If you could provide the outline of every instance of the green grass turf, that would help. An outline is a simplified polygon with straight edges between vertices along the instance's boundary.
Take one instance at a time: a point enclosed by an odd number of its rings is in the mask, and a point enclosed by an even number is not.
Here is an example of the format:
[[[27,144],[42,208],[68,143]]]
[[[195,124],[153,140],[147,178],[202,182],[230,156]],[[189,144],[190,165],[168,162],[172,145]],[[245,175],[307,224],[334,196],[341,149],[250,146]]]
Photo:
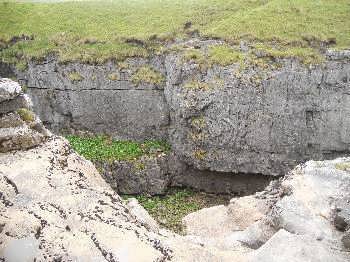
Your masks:
[[[164,43],[174,38],[188,38],[187,32],[193,30],[199,30],[201,36],[219,37],[231,43],[243,39],[253,42],[263,43],[269,47],[278,45],[283,48],[319,48],[321,41],[332,43],[334,48],[342,49],[350,47],[350,1],[346,0],[115,0],[113,1],[100,1],[58,2],[50,3],[21,1],[0,2],[0,46],[7,47],[0,51],[0,56],[3,61],[17,63],[22,60],[39,59],[52,52],[57,53],[61,61],[81,61],[91,63],[101,63],[111,58],[121,60],[131,56],[147,56],[161,50]],[[33,40],[21,41],[9,45],[11,38],[22,35],[33,36]],[[184,25],[188,22],[192,22],[190,28],[185,29]],[[142,40],[143,44],[138,44],[131,39]]]

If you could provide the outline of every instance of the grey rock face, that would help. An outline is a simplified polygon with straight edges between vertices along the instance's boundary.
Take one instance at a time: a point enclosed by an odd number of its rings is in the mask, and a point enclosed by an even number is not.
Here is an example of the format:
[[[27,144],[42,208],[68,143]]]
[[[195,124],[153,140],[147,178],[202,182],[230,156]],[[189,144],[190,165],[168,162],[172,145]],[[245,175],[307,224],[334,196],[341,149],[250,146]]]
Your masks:
[[[243,70],[237,64],[225,67],[214,66],[204,71],[194,61],[186,63],[177,55],[166,57],[166,64],[168,79],[165,94],[170,109],[171,123],[169,138],[175,152],[189,164],[198,169],[224,172],[265,174],[270,175],[280,175],[285,173],[297,164],[309,159],[327,159],[350,153],[350,95],[350,63],[348,58],[336,59],[331,57],[323,66],[306,67],[293,60],[279,61],[281,68],[265,70],[253,65]],[[192,89],[185,86],[193,81],[207,85],[202,89]]]
[[[171,156],[163,154],[158,156],[145,156],[138,160],[132,161],[115,161],[111,163],[102,162],[98,161],[94,161],[96,167],[100,170],[102,176],[114,190],[120,194],[146,194],[155,195],[164,194],[168,188],[172,180],[173,172],[170,168],[168,161]]]
[[[326,62],[322,65],[314,66],[304,66],[294,59],[279,60],[269,63],[267,68],[252,64],[243,70],[238,63],[226,67],[215,65],[204,68],[195,61],[184,61],[181,52],[168,54],[147,59],[130,58],[122,65],[110,62],[103,65],[89,65],[76,63],[61,65],[53,57],[49,57],[43,64],[29,64],[27,72],[16,72],[17,77],[28,86],[28,92],[34,102],[34,108],[47,126],[55,131],[73,133],[77,131],[109,134],[115,138],[140,140],[151,139],[168,139],[178,157],[195,169],[229,173],[258,174],[277,176],[282,175],[298,164],[310,159],[330,159],[348,154],[350,150],[350,97],[350,70],[349,51],[335,51],[329,50],[325,55]],[[166,78],[166,84],[136,83],[132,78],[139,68],[146,65],[152,67]],[[195,41],[191,43],[204,52],[213,41]],[[206,88],[196,89],[185,87],[192,82],[200,83]]]
[[[150,60],[138,59],[129,59],[123,67],[114,63],[108,63],[104,65],[95,65],[75,64],[61,65],[53,58],[40,65],[30,64],[27,72],[18,72],[18,76],[28,87],[28,93],[34,101],[34,109],[44,123],[51,129],[57,132],[72,133],[76,131],[83,131],[102,134],[107,134],[119,139],[143,140],[148,139],[165,139],[167,135],[167,127],[169,123],[168,107],[166,103],[162,88],[156,84],[142,82],[138,84],[133,82],[133,76],[138,68],[147,65],[160,73],[164,75],[164,69],[161,58],[156,57]],[[72,80],[72,78],[79,76],[79,80]]]

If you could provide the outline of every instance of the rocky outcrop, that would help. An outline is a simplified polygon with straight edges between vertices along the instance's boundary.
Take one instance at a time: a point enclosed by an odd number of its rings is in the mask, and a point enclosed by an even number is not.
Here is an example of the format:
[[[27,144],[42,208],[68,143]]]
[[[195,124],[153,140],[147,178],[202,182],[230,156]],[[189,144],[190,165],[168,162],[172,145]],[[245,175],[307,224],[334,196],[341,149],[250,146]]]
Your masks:
[[[48,136],[50,136],[50,132],[46,130],[39,119],[34,114],[31,110],[31,103],[28,97],[24,95],[19,84],[9,79],[0,79],[0,153],[8,152],[12,150],[27,149],[35,146],[45,141]]]
[[[189,187],[193,189],[213,193],[235,195],[243,195],[252,194],[265,188],[271,180],[271,176],[265,176],[257,174],[252,174],[248,176],[243,174],[235,174],[229,173],[197,170],[189,166],[182,161],[172,152],[161,152],[156,154],[143,156],[137,160],[93,161],[93,162],[109,185],[120,194],[140,194],[159,195],[164,194],[173,187]]]
[[[134,200],[125,203],[103,179],[91,163],[75,153],[65,139],[55,136],[51,136],[28,149],[26,144],[21,144],[15,152],[12,147],[6,148],[12,152],[0,152],[0,261],[12,262],[23,261],[121,261],[176,261],[180,262],[193,261],[240,261],[244,262],[269,261],[301,262],[308,261],[332,261],[341,262],[350,260],[348,240],[350,227],[349,218],[350,158],[341,158],[330,161],[311,161],[299,166],[283,179],[271,183],[267,189],[254,195],[231,200],[229,205],[210,208],[188,215],[184,220],[189,235],[180,236],[160,228],[141,206]],[[0,125],[6,126],[7,120],[0,118]],[[6,79],[7,86],[14,84]],[[7,127],[0,127],[1,131]]]
[[[204,245],[214,246],[224,249],[235,249],[240,243],[252,249],[247,256],[248,261],[340,261],[346,261],[350,260],[348,243],[349,217],[348,209],[350,205],[349,199],[350,177],[349,158],[340,158],[332,161],[309,161],[305,165],[299,166],[295,169],[279,183],[275,182],[264,191],[252,196],[235,199],[227,206],[219,206],[206,209],[191,214],[184,218],[183,221],[191,238]]]
[[[239,62],[228,66],[214,65],[186,57],[185,53],[192,50],[206,54],[209,45],[223,43],[211,40],[205,41],[192,40],[181,44],[184,49],[146,59],[131,58],[122,63],[109,62],[103,65],[92,65],[75,63],[61,64],[53,57],[49,57],[40,64],[31,62],[25,72],[13,71],[19,80],[28,86],[28,93],[33,99],[35,112],[39,114],[45,124],[52,130],[71,133],[79,132],[106,133],[116,138],[140,140],[151,139],[168,139],[176,155],[196,170],[208,170],[217,172],[271,175],[275,176],[282,175],[298,164],[310,159],[329,159],[348,154],[350,141],[349,133],[350,51],[329,51],[324,54],[325,61],[322,65],[307,66],[300,63],[297,59],[285,58],[272,58],[261,52],[255,54],[257,59],[250,64],[242,66]],[[145,72],[139,70],[146,67],[160,76],[151,82]],[[246,46],[240,51],[247,54],[252,51]],[[137,75],[139,71],[143,76]]]
[[[137,140],[154,139],[165,139],[167,135],[167,127],[169,123],[169,114],[163,91],[164,86],[154,83],[142,82],[134,80],[135,75],[139,69],[146,65],[160,74],[165,74],[162,60],[157,57],[149,61],[142,59],[131,59],[126,63],[109,63],[102,65],[92,65],[76,63],[70,64],[59,64],[55,57],[49,57],[41,64],[29,64],[26,72],[17,71],[16,74],[21,83],[28,87],[27,91],[33,101],[35,111],[46,125],[55,132],[72,133],[79,131],[103,134],[108,134],[116,138]]]
[[[166,61],[168,79],[165,95],[170,108],[171,122],[169,139],[174,151],[186,161],[198,169],[215,171],[277,175],[283,174],[298,164],[308,159],[330,159],[349,153],[350,149],[349,95],[350,91],[350,51],[336,57],[329,55],[324,65],[308,67],[295,60],[278,60],[272,63],[264,62],[263,66],[251,65],[242,69],[239,64],[224,67],[215,65],[204,71],[200,65],[193,60],[186,63],[177,55],[167,56]],[[197,88],[193,88],[193,81],[197,84]]]

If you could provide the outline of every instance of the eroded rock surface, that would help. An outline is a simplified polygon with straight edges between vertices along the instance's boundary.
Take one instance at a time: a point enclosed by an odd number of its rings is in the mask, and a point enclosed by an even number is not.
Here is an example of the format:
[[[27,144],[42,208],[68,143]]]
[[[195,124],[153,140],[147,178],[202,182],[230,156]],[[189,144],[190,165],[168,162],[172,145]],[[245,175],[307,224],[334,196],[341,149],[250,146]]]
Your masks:
[[[348,209],[350,205],[349,199],[350,179],[350,170],[346,169],[350,162],[350,158],[340,158],[332,161],[309,161],[305,165],[299,166],[295,169],[279,183],[275,182],[268,187],[266,191],[258,193],[254,196],[245,197],[232,200],[228,206],[220,206],[198,211],[184,218],[184,223],[191,238],[204,245],[214,246],[223,249],[235,249],[239,243],[251,249],[246,256],[249,261],[331,261],[346,261],[350,260],[348,241],[349,220]],[[213,223],[216,217],[219,223]]]
[[[114,192],[97,171],[93,164],[73,152],[65,139],[54,136],[45,136],[45,140],[28,148],[26,143],[19,142],[17,150],[11,147],[5,152],[0,153],[0,261],[16,262],[21,261],[149,261],[171,261],[186,262],[199,261],[218,262],[227,261],[250,262],[271,261],[304,262],[332,261],[341,262],[350,260],[349,250],[350,158],[341,158],[330,161],[310,161],[298,167],[282,180],[273,182],[263,191],[251,196],[234,199],[226,206],[220,206],[202,210],[189,215],[185,219],[188,235],[180,236],[160,228],[141,206],[133,199],[127,204]],[[0,130],[6,129],[11,123],[23,124],[16,114],[6,114],[0,120]]]
[[[28,86],[28,93],[33,99],[35,111],[39,114],[45,124],[53,130],[72,133],[76,132],[105,133],[120,139],[168,139],[175,153],[190,166],[200,170],[208,170],[217,172],[272,175],[283,175],[298,164],[311,159],[318,160],[335,158],[349,153],[350,133],[349,110],[350,106],[350,60],[349,51],[338,52],[330,50],[324,53],[325,63],[312,66],[302,64],[295,59],[270,59],[262,53],[257,53],[256,62],[242,68],[239,63],[225,66],[204,64],[200,60],[184,58],[187,51],[207,52],[209,44],[224,44],[218,40],[201,41],[193,39],[185,43],[180,43],[184,49],[147,59],[131,58],[122,63],[109,62],[102,65],[91,65],[76,63],[60,64],[55,57],[48,56],[42,63],[30,63],[26,72],[13,71],[17,78]],[[135,82],[134,75],[143,66],[150,67],[163,76],[165,81],[156,84],[143,81]],[[252,51],[246,46],[241,48],[242,54]]]
[[[39,118],[37,118],[31,110],[31,103],[29,98],[25,95],[23,93],[20,86],[15,82],[9,79],[4,79],[0,79],[0,153],[7,152],[13,150],[25,149],[33,147],[45,141],[50,136],[50,132],[45,129]]]

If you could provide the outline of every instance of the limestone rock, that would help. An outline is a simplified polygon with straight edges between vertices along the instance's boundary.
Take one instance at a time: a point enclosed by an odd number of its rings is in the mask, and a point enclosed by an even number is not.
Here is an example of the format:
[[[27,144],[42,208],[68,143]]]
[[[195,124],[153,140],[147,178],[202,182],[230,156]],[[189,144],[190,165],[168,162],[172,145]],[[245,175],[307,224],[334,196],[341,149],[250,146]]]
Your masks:
[[[162,154],[151,156],[144,156],[137,160],[129,161],[115,161],[111,163],[110,162],[94,161],[95,165],[100,169],[103,177],[112,187],[117,192],[120,194],[144,194],[157,195],[164,194],[170,185],[173,174],[169,162],[172,156],[167,154],[161,153]]]
[[[41,121],[36,117],[34,113],[30,111],[31,103],[29,97],[21,93],[21,87],[13,81],[8,79],[0,79],[0,90],[3,98],[0,102],[0,153],[16,150],[26,149],[34,147],[45,141],[51,134],[43,125]]]
[[[126,205],[129,209],[130,213],[136,217],[145,227],[151,231],[158,233],[160,229],[158,224],[149,214],[138,202],[137,199],[133,198],[129,199]]]
[[[282,229],[281,229],[264,245],[253,253],[248,261],[255,262],[278,262],[282,261],[287,262],[303,262],[307,261],[318,262],[330,261],[335,262],[343,262],[348,261],[349,258],[347,254],[338,251],[326,246],[321,242],[307,235],[300,235],[292,234]]]
[[[230,234],[234,231],[241,231],[264,217],[268,210],[264,201],[251,196],[243,197],[242,198],[232,199],[229,205],[227,206],[222,205],[209,208],[202,209],[196,212],[190,214],[183,218],[183,223],[186,230],[186,234],[211,238],[224,237]]]
[[[15,82],[10,79],[5,78],[1,78],[0,81],[0,103],[1,103],[7,100],[11,100],[20,95],[22,91],[20,85],[16,82]]]

